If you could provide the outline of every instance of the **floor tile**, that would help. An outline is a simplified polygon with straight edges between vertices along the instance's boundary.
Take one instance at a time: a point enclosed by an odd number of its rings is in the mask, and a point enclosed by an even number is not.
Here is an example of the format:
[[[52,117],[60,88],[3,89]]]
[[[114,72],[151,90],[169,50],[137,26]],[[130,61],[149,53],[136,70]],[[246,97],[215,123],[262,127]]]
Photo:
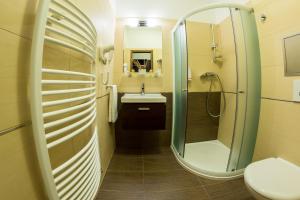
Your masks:
[[[143,173],[141,172],[114,172],[108,171],[106,174],[102,184],[100,190],[106,190],[125,191],[129,191],[127,192],[136,191],[142,191],[144,190],[143,181]]]
[[[192,187],[200,186],[200,184],[196,177],[190,173],[185,171],[186,170],[170,170],[168,171],[147,172],[144,173],[144,180],[145,190],[148,191],[168,191],[184,189]]]
[[[163,155],[145,155],[144,158],[144,168],[145,172],[152,171],[159,171],[164,170],[162,171],[169,170],[182,170],[182,168],[178,163],[174,157],[167,156]]]
[[[181,200],[254,200],[254,199],[247,190],[242,178],[235,180],[227,181],[221,180],[223,181],[210,180],[196,176],[185,170],[177,163],[172,152],[169,147],[167,148],[137,150],[128,150],[116,151],[112,159],[96,200]]]
[[[143,155],[145,156],[150,155],[159,156],[157,155],[166,156],[173,157],[173,155],[172,151],[170,147],[157,147],[155,148],[144,148],[143,151]]]
[[[128,156],[133,155],[142,156],[143,154],[143,149],[139,148],[141,149],[137,149],[133,148],[135,149],[117,149],[115,150],[115,154],[113,155],[126,155]]]
[[[104,190],[100,190],[96,199],[97,200],[143,200],[144,198],[144,192],[132,192],[116,191]]]
[[[160,192],[151,192],[145,193],[145,200],[209,200],[209,198],[205,190],[201,187],[195,187],[197,188],[192,188],[181,190],[172,191]]]
[[[133,155],[126,156],[126,155],[119,154],[114,156],[113,157],[111,161],[109,166],[108,171],[118,171],[122,172],[139,171],[143,171],[143,159],[141,156]]]
[[[206,186],[211,185],[224,183],[228,181],[229,180],[215,180],[204,178],[199,176],[198,178],[197,176],[197,178],[201,184]]]
[[[205,186],[204,187],[208,193],[212,200],[248,200],[253,199],[250,194],[245,187],[243,179],[238,179],[236,180],[232,180],[217,184],[213,184]]]

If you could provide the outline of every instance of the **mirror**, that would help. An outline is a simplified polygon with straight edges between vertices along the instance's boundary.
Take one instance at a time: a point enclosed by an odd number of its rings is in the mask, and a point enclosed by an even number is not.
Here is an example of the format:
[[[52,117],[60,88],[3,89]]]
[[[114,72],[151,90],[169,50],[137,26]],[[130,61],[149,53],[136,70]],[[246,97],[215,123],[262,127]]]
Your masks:
[[[283,48],[284,46],[285,70],[285,75],[288,76],[299,76],[300,74],[300,60],[299,56],[300,46],[300,34],[296,34],[296,35],[289,36],[285,38],[284,39]]]
[[[162,32],[161,27],[134,27],[126,26],[124,30],[124,38],[123,61],[123,69],[124,73],[128,72],[137,73],[161,73],[162,69]]]
[[[133,72],[138,72],[141,70],[146,70],[146,72],[151,72],[153,69],[153,51],[151,50],[131,50],[131,70],[135,71]]]

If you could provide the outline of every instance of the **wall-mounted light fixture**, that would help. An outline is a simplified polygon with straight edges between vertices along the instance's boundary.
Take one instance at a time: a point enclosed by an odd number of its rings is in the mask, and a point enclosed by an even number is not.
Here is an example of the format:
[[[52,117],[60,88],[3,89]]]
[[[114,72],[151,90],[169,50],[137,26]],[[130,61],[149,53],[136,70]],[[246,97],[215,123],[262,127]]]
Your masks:
[[[159,20],[154,18],[139,19],[135,18],[128,18],[126,22],[126,26],[127,25],[131,27],[155,27],[159,26]]]
[[[159,20],[160,19],[152,18],[148,18],[147,21],[147,26],[150,27],[156,27],[160,25]]]
[[[138,27],[139,21],[138,19],[134,18],[128,18],[126,21],[126,25],[130,26],[131,27]]]

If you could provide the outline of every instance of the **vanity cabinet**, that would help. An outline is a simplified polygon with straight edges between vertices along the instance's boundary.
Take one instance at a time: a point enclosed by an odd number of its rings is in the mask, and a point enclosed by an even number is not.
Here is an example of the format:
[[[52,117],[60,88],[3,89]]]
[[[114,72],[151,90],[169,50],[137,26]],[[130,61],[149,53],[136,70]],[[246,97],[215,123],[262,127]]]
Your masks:
[[[166,126],[166,103],[122,103],[120,112],[120,116],[121,124],[123,129],[132,130],[164,130]]]

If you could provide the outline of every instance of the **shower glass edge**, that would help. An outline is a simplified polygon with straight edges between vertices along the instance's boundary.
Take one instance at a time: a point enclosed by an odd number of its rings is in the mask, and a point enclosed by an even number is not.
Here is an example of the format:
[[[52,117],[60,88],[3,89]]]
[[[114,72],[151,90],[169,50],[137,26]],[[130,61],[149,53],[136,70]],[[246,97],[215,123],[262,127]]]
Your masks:
[[[260,59],[260,54],[258,34],[256,24],[254,13],[242,10],[239,10],[238,14],[235,17],[241,24],[243,38],[244,48],[246,59],[245,57],[244,63],[247,75],[246,81],[246,94],[245,98],[246,104],[246,110],[244,118],[244,125],[243,129],[241,133],[235,133],[234,135],[230,158],[229,159],[227,171],[243,169],[252,161],[256,140],[257,135],[260,112],[261,88],[261,72],[260,68],[261,64]],[[240,88],[238,88],[238,95],[242,95],[244,94],[239,94]],[[233,21],[233,25],[237,23]],[[236,129],[235,131],[240,131]]]
[[[174,87],[175,87],[173,95],[174,103],[173,102],[174,108],[173,118],[172,137],[172,144],[173,146],[181,157],[184,157],[185,144],[185,140],[187,109],[187,51],[186,32],[186,28],[185,22],[182,22],[173,33],[173,42],[174,64],[175,67],[174,72]]]

